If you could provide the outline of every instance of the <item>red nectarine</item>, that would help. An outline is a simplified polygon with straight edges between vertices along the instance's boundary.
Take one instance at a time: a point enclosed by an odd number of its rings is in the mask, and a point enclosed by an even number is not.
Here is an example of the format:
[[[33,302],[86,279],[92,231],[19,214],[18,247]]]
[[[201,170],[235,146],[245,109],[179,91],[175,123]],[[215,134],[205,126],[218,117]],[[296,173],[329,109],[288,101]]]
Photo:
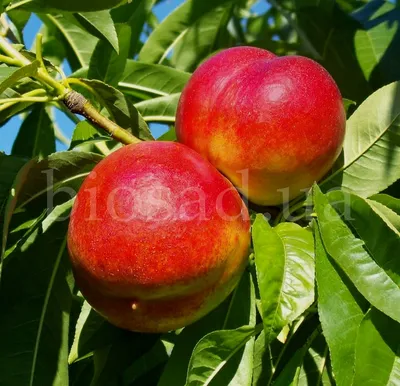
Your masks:
[[[200,153],[231,180],[251,201],[263,205],[276,205],[296,197],[329,171],[341,151],[345,129],[345,112],[339,90],[329,73],[319,64],[308,58],[296,56],[278,57],[268,51],[251,47],[237,47],[222,51],[204,62],[194,73],[183,91],[178,107],[176,125],[178,140]]]
[[[109,321],[119,327],[141,332],[161,332],[176,329],[192,323],[213,309],[228,296],[237,283],[247,263],[249,242],[249,218],[247,209],[234,186],[210,164],[194,151],[181,144],[169,142],[147,142],[126,146],[111,154],[97,165],[83,183],[73,208],[68,234],[68,247],[77,284],[88,302]]]

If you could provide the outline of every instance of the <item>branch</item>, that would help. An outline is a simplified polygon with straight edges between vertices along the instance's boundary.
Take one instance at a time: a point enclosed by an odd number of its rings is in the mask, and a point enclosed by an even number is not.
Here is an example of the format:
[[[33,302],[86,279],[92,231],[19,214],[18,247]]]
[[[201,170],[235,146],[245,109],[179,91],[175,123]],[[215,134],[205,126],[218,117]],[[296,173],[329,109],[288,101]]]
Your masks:
[[[64,102],[65,106],[73,113],[81,115],[88,119],[92,123],[98,126],[107,132],[114,139],[124,144],[138,143],[142,141],[129,132],[98,112],[94,106],[82,95],[53,78],[49,75],[46,68],[40,67],[33,77],[40,81],[43,84],[51,87],[58,98],[57,99]],[[31,64],[30,60],[24,56],[9,43],[6,38],[0,36],[0,48],[15,65],[22,67]],[[41,45],[40,35],[37,42],[37,46],[40,50]],[[39,61],[42,61],[41,52],[37,54]],[[20,102],[24,102],[23,97]],[[48,98],[50,101],[55,99]]]
[[[75,91],[70,91],[64,98],[63,102],[72,113],[82,115],[94,124],[103,128],[116,140],[124,144],[140,143],[141,141],[129,132],[99,113],[89,101],[79,93]]]

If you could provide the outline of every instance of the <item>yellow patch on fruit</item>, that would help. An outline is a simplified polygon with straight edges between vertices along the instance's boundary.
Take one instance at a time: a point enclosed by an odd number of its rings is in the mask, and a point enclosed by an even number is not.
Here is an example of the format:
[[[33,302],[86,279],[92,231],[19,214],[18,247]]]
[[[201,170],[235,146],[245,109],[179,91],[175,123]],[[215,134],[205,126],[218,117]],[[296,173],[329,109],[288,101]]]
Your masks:
[[[229,136],[221,134],[214,134],[210,139],[208,148],[208,152],[211,163],[212,163],[218,167],[219,161],[222,159],[226,165],[234,165],[236,160],[238,159],[239,154],[232,145],[232,140]]]

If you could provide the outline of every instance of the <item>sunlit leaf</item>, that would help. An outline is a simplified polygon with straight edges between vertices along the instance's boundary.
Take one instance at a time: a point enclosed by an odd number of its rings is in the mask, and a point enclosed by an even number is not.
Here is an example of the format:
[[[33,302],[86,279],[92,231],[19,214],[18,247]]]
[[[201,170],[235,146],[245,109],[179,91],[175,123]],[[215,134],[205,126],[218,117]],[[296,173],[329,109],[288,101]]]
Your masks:
[[[302,314],[314,302],[314,246],[311,232],[293,223],[286,223],[280,224],[273,229],[262,215],[258,214],[252,230],[257,272],[257,276],[262,305],[262,314],[266,338],[266,342],[270,342],[278,335],[282,328]]]

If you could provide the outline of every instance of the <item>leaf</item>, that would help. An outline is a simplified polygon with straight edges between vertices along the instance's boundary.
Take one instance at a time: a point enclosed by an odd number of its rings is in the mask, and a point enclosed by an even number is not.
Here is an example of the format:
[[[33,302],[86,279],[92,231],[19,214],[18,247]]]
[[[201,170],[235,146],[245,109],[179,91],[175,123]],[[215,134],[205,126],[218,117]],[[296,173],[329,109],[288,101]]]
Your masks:
[[[123,74],[129,53],[131,36],[130,35],[131,30],[129,26],[122,24],[116,25],[116,27],[120,49],[118,55],[108,44],[103,41],[99,41],[92,55],[88,72],[88,77],[92,79],[97,79],[110,84],[110,85],[117,86],[118,82]]]
[[[32,160],[21,167],[18,161],[18,165],[13,165],[11,172],[11,176],[15,178],[11,181],[10,176],[5,173],[1,173],[3,178],[5,177],[5,187],[2,193],[2,211],[4,206],[4,214],[2,213],[1,220],[0,224],[2,225],[2,234],[0,254],[0,281],[2,277],[3,263],[7,242],[9,227],[13,213],[15,209],[19,196],[20,196],[22,187],[26,181],[31,168],[35,161]],[[2,165],[7,166],[8,162],[2,162]],[[19,169],[16,174],[17,168]]]
[[[248,325],[255,328],[256,320],[255,289],[252,280],[252,276],[250,272],[245,272],[238,286],[233,294],[231,305],[235,306],[235,310],[231,310],[227,313],[223,328],[226,329],[233,328],[239,325]],[[209,385],[232,385],[251,386],[255,338],[253,336],[246,344],[244,348],[235,353],[232,357],[215,376]]]
[[[221,5],[204,15],[187,29],[183,36],[175,46],[172,54],[171,62],[175,68],[187,71],[194,70],[201,61],[213,52],[216,48],[217,38],[223,29],[226,29],[227,24],[231,15],[233,5],[235,1],[232,0]]]
[[[40,65],[38,61],[34,61],[34,62],[21,68],[16,69],[7,67],[0,67],[0,95],[8,88],[13,86],[20,80],[26,77],[33,76],[37,71]]]
[[[63,38],[67,53],[68,60],[73,70],[89,65],[91,56],[98,41],[97,38],[89,34],[70,20],[64,15],[60,14],[56,15],[48,15],[39,14],[40,18],[47,24],[49,23],[54,25],[60,32]]]
[[[95,351],[93,359],[95,372],[90,386],[109,386],[113,382],[120,377],[121,373],[135,360],[151,349],[159,338],[159,335],[155,334],[141,334],[129,332],[130,331],[120,330],[121,333],[115,341],[110,345]]]
[[[118,86],[125,92],[132,95],[139,95],[139,97],[148,96],[165,96],[176,93],[181,92],[191,75],[188,73],[164,66],[138,62],[132,60],[128,60],[126,66],[125,71]]]
[[[227,328],[232,329],[242,326],[246,323],[251,324],[255,323],[253,319],[254,295],[248,273],[245,273],[233,294],[218,307],[210,313],[195,323],[184,328],[177,338],[170,358],[158,383],[158,386],[169,386],[173,384],[180,385],[184,385],[187,377],[187,368],[193,351],[197,343],[210,332]],[[232,368],[227,370],[224,369],[219,373],[226,376],[232,375]],[[227,368],[231,366],[228,362]],[[246,355],[244,360],[248,359]],[[231,360],[234,360],[237,356]]]
[[[389,208],[397,214],[400,215],[400,199],[397,199],[389,195],[385,194],[378,194],[370,197],[370,199],[378,202],[384,205]]]
[[[400,321],[400,308],[396,306],[400,301],[400,289],[379,265],[376,264],[365,248],[365,243],[361,240],[355,237],[347,226],[329,203],[327,198],[316,185],[314,191],[315,212],[316,211],[322,239],[327,252],[343,270],[353,283],[359,292],[375,307],[397,321]]]
[[[307,340],[306,344],[300,349],[295,353],[274,382],[274,386],[279,386],[298,385],[301,370],[303,361],[306,354],[312,343],[320,333],[320,330],[317,328],[310,336]]]
[[[148,122],[174,123],[176,114],[177,107],[181,93],[177,93],[169,95],[146,100],[135,104],[135,106],[142,116],[145,121]]]
[[[0,321],[0,338],[2,342],[0,350],[0,383],[7,385],[68,385],[68,369],[67,365],[69,309],[71,302],[71,291],[67,282],[66,276],[69,270],[66,248],[66,235],[67,221],[58,221],[58,217],[53,216],[51,220],[47,221],[46,226],[41,225],[39,233],[34,243],[28,244],[27,248],[21,247],[14,250],[7,259],[4,265],[4,273],[0,295],[0,304],[2,311],[2,317]],[[59,213],[63,217],[69,213],[72,202],[63,205]]]
[[[40,160],[53,153],[56,151],[55,140],[55,134],[53,124],[43,104],[39,104],[34,108],[21,125],[18,135],[13,145],[12,152],[13,155],[21,156],[25,156],[29,158],[33,158],[37,157]]]
[[[397,385],[400,381],[400,341],[399,324],[373,307],[366,314],[360,325],[358,333],[356,348],[356,362],[354,380],[353,385]]]
[[[17,205],[17,209],[26,208],[31,205],[33,206],[40,205],[46,206],[50,209],[61,202],[65,202],[66,198],[71,198],[75,196],[83,180],[93,168],[103,157],[97,154],[72,151],[54,153],[44,160],[30,164],[30,169],[18,195]]]
[[[355,363],[355,349],[358,330],[359,325],[364,316],[364,310],[367,306],[367,302],[357,290],[342,270],[328,254],[324,247],[321,237],[319,227],[315,225],[315,230],[314,234],[315,240],[316,270],[316,275],[319,299],[318,304],[318,310],[323,332],[329,347],[334,375],[338,385],[351,385],[353,379]]]
[[[190,0],[183,3],[167,16],[163,21],[151,34],[143,46],[139,54],[139,60],[148,63],[162,63],[178,43],[189,32],[191,27],[195,29],[195,24],[205,15],[212,12],[218,7],[228,2],[232,4],[232,0],[216,0],[211,2],[199,0]]]
[[[100,104],[104,105],[109,113],[112,120],[125,129],[131,132],[140,139],[147,140],[153,140],[150,130],[145,121],[129,99],[118,90],[102,82],[94,80],[81,79],[81,81],[92,87],[102,99]]]
[[[60,11],[77,12],[87,12],[104,10],[112,8],[124,3],[129,0],[100,0],[92,1],[70,0],[67,2],[63,0],[28,0],[21,6],[22,8],[32,10],[36,12],[45,11],[47,13]]]
[[[78,23],[88,32],[93,35],[105,42],[108,42],[117,54],[119,53],[119,45],[117,33],[110,11],[104,11],[80,13],[73,14],[73,16]]]
[[[387,1],[375,1],[366,4],[356,12],[352,16],[361,23],[364,28],[357,31],[354,38],[355,53],[365,76],[375,88],[377,88],[399,79],[400,73],[399,68],[392,63],[400,55],[399,42],[400,44],[398,24],[400,20],[400,13],[396,6]]]
[[[371,89],[360,67],[360,65],[354,53],[354,38],[356,31],[360,29],[360,24],[349,15],[342,11],[338,4],[333,3],[331,10],[325,7],[325,1],[320,1],[306,7],[296,7],[296,11],[298,29],[296,32],[300,34],[300,40],[304,46],[305,38],[311,45],[305,47],[311,56],[316,59],[325,67],[335,80],[339,87],[343,96],[358,103],[365,99],[370,94]]]
[[[68,359],[68,363],[71,364],[76,361],[81,360],[94,351],[94,350],[102,348],[111,344],[120,336],[121,330],[111,325],[102,317],[94,311],[86,301],[83,304],[82,309],[77,322],[75,330],[75,335]]]
[[[400,81],[381,88],[364,101],[348,120],[343,152],[344,156],[343,166],[336,171],[320,184],[324,191],[337,187],[341,187],[345,190],[359,195],[363,197],[367,197],[380,192],[400,178]]]
[[[138,50],[141,44],[140,39],[144,26],[147,21],[147,17],[151,12],[151,8],[154,4],[154,0],[138,0],[126,4],[111,11],[112,17],[115,23],[123,23],[131,28],[130,34],[131,36],[131,40],[129,53],[129,57],[134,57]]]
[[[3,215],[3,211],[9,196],[12,185],[19,171],[23,166],[27,160],[19,157],[12,156],[8,156],[0,152],[0,219]]]
[[[93,125],[86,121],[82,121],[77,124],[73,133],[70,148],[70,150],[84,143],[90,142],[105,141],[112,139],[106,136],[101,135],[97,129]]]
[[[400,261],[392,252],[400,249],[400,233],[390,220],[397,221],[396,225],[400,226],[400,217],[382,204],[370,200],[364,199],[355,195],[339,191],[333,191],[328,194],[327,197],[331,204],[347,223],[354,230],[357,237],[363,241],[369,254],[380,267],[383,268],[394,282],[400,285]]]
[[[187,380],[185,386],[205,385],[209,385],[211,381],[217,373],[235,353],[239,350],[254,336],[262,330],[262,325],[255,326],[257,327],[245,326],[241,327],[235,330],[225,330],[212,332],[201,339],[194,349],[189,365]]]
[[[310,386],[312,385],[335,386],[333,379],[329,355],[329,350],[325,339],[322,334],[317,336],[304,356],[303,361],[298,379],[298,386]]]
[[[259,214],[254,222],[252,231],[257,271],[257,276],[261,299],[262,315],[267,343],[271,342],[287,324],[293,321],[305,311],[314,302],[314,249],[312,235],[309,231],[293,223],[286,223],[280,224],[275,228],[271,228],[265,218]]]

